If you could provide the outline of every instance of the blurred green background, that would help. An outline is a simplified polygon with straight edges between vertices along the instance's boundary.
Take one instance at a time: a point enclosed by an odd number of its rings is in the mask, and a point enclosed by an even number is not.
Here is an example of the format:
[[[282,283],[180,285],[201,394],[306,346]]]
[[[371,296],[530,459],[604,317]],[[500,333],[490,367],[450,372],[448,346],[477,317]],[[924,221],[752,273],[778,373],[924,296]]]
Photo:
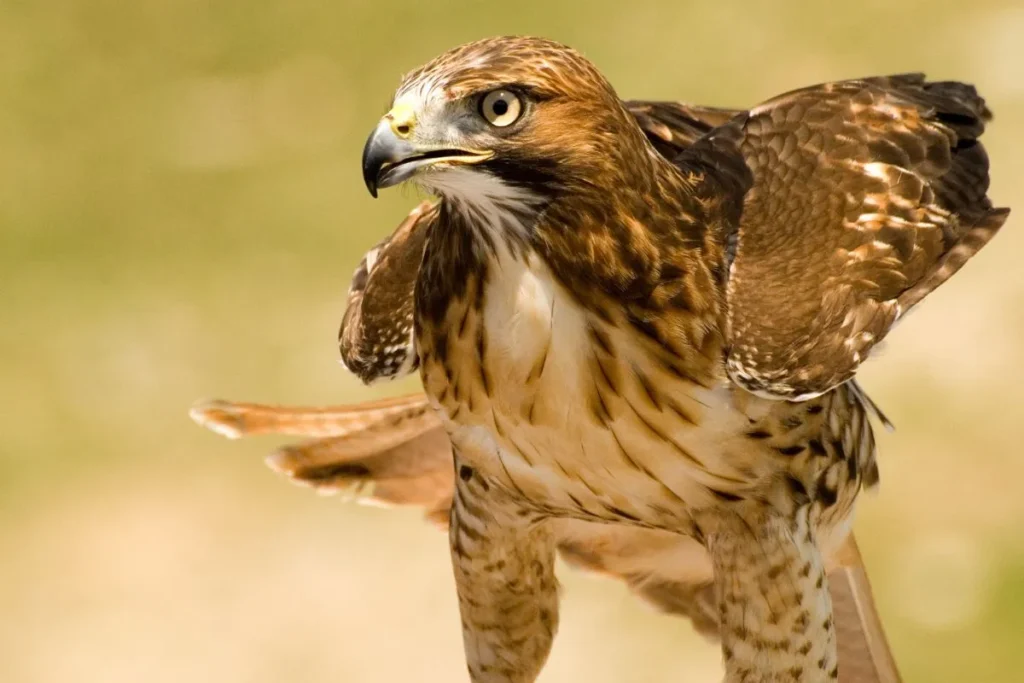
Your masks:
[[[625,97],[665,98],[739,107],[810,82],[912,69],[977,83],[998,116],[987,135],[996,203],[1014,205],[1024,181],[1024,8],[1011,1],[744,4],[610,2],[318,2],[311,0],[7,0],[0,5],[0,678],[9,683],[169,681],[465,681],[445,538],[410,512],[382,512],[316,496],[276,478],[259,461],[274,441],[228,443],[190,423],[186,409],[199,396],[311,404],[348,401],[416,387],[415,383],[365,390],[338,364],[334,338],[350,273],[365,250],[393,228],[415,200],[409,191],[370,200],[360,179],[359,150],[403,73],[457,42],[504,32],[542,34],[572,44],[596,61]],[[881,436],[881,495],[862,499],[857,527],[889,632],[907,681],[1013,682],[1024,667],[1024,457],[1020,444],[1024,374],[1024,281],[1018,261],[1024,250],[1023,205],[995,242],[903,324],[861,377],[899,429]],[[718,681],[718,651],[693,635],[685,623],[653,614],[615,584],[563,571],[566,597],[562,631],[543,681]]]

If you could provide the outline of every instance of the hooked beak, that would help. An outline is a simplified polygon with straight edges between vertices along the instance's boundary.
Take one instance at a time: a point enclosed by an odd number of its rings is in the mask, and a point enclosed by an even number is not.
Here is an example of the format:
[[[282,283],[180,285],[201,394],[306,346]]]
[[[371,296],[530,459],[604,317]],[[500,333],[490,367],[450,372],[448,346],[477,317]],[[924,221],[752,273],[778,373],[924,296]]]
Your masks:
[[[424,168],[443,162],[450,164],[475,164],[490,158],[494,153],[448,148],[437,148],[421,147],[410,141],[409,128],[397,127],[394,119],[390,113],[379,123],[366,142],[362,158],[363,179],[372,197],[377,197],[377,190],[398,184],[408,179]]]

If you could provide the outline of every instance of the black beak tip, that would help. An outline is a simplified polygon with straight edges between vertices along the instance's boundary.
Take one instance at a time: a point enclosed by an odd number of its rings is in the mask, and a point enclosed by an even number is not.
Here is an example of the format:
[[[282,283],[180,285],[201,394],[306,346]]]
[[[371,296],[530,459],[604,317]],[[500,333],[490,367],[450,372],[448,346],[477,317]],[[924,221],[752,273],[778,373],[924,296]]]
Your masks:
[[[389,187],[397,182],[393,172],[398,164],[414,155],[415,149],[408,141],[396,137],[387,121],[382,121],[366,140],[362,156],[362,170],[364,182],[371,196],[376,198],[381,187]]]
[[[369,163],[364,154],[363,167],[363,176],[364,182],[368,191],[373,198],[377,198],[378,194],[378,182],[379,166],[375,163]]]

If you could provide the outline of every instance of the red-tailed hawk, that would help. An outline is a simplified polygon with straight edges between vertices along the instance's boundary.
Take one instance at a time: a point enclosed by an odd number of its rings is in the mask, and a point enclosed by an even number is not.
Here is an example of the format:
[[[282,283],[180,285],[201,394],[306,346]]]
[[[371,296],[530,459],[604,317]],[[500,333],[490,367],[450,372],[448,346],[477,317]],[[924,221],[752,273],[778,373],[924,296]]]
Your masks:
[[[454,458],[449,529],[470,674],[473,682],[532,682],[544,663],[557,625],[557,591],[552,569],[555,546],[572,551],[572,528],[607,527],[609,536],[656,534],[673,550],[688,550],[684,564],[713,582],[713,621],[718,624],[728,681],[823,681],[838,678],[833,612],[823,567],[847,533],[855,494],[877,477],[870,403],[851,380],[858,366],[902,314],[950,276],[998,230],[1008,213],[989,204],[987,159],[978,139],[988,112],[972,87],[909,75],[841,82],[794,91],[734,117],[725,112],[690,146],[659,145],[601,75],[578,52],[541,38],[497,38],[458,47],[409,75],[364,149],[364,175],[370,191],[412,179],[442,198],[413,219],[404,250],[372,252],[357,283],[342,336],[346,360],[365,379],[402,375],[418,365],[429,402],[384,405],[380,426],[392,420],[391,462],[397,463],[415,431],[397,429],[408,415],[431,416],[435,438],[448,438]],[[293,473],[304,467],[285,455],[276,464]],[[353,471],[325,468],[324,481]]]

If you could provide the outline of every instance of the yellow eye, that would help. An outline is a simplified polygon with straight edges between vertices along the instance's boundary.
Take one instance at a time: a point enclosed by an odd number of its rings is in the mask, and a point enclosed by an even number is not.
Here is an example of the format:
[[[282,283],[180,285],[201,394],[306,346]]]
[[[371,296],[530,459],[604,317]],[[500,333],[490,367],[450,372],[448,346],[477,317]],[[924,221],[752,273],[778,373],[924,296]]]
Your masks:
[[[488,122],[497,127],[505,127],[510,125],[518,119],[522,111],[522,104],[518,96],[508,90],[496,90],[488,93],[481,99],[481,113]]]

